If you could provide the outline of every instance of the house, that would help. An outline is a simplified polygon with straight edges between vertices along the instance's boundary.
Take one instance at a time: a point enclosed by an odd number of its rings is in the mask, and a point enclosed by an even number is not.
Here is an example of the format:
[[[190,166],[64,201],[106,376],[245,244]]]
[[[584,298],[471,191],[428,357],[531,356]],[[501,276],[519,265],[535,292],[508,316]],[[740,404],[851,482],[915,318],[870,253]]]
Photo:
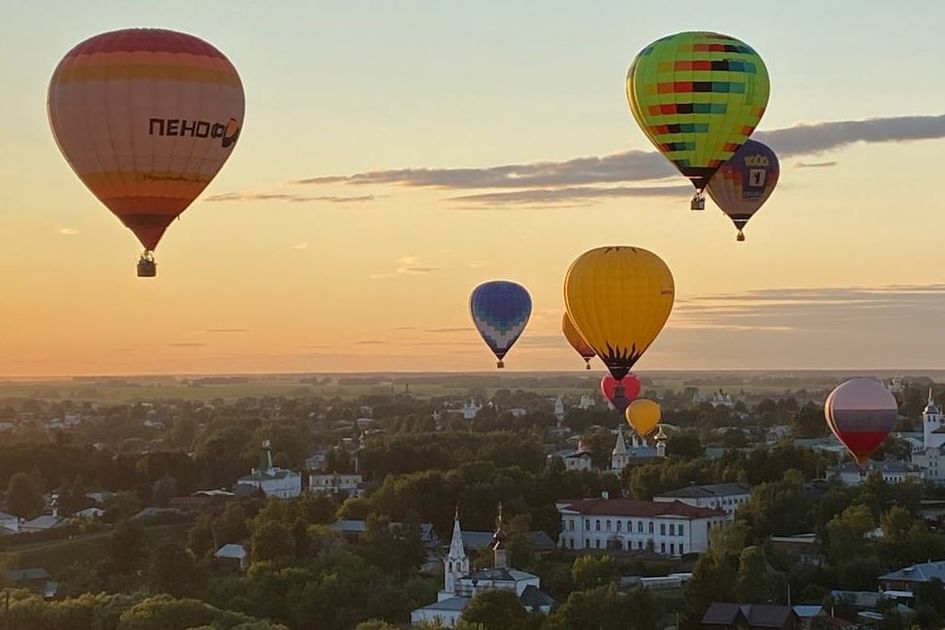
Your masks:
[[[772,552],[790,559],[792,565],[814,567],[823,565],[825,561],[822,544],[814,533],[806,533],[789,536],[772,536],[768,538],[768,546]]]
[[[926,563],[916,564],[878,577],[882,591],[895,593],[900,592],[912,593],[916,584],[928,582],[935,579],[945,582],[945,561],[931,561]]]
[[[316,473],[309,476],[309,484],[308,491],[315,493],[344,494],[350,497],[358,497],[363,495],[363,483],[361,474],[321,473]]]
[[[720,602],[713,602],[706,611],[700,623],[700,628],[741,630],[766,629],[789,630],[798,630],[800,626],[800,619],[791,607],[771,604],[744,604]]]
[[[267,496],[282,498],[291,498],[301,495],[301,473],[273,466],[269,440],[264,440],[262,444],[259,467],[252,470],[251,474],[240,478],[236,484],[240,486],[251,487],[259,489]]]
[[[469,557],[466,555],[458,511],[454,517],[453,533],[448,554],[444,561],[444,588],[437,594],[437,602],[411,611],[411,624],[438,623],[448,627],[454,627],[468,604],[477,593],[489,590],[506,590],[514,592],[528,611],[549,614],[554,606],[554,600],[540,589],[540,577],[508,566],[508,552],[506,546],[506,535],[503,529],[501,504],[496,527],[492,537],[493,566],[487,569],[471,570]]]
[[[790,438],[792,431],[790,426],[786,425],[776,425],[767,429],[765,436],[765,442],[769,445],[774,445],[785,439]]]
[[[247,563],[248,554],[246,549],[243,545],[235,544],[227,544],[220,547],[214,554],[217,564],[222,567],[227,567],[237,569],[240,571],[245,571]]]
[[[28,533],[45,531],[56,528],[66,526],[71,524],[72,520],[68,518],[58,516],[58,513],[54,510],[54,514],[44,514],[30,520],[25,520],[20,524],[19,533]]]
[[[367,529],[367,524],[365,520],[340,519],[330,524],[329,528],[338,532],[347,540],[351,542],[357,542]],[[420,538],[425,547],[436,547],[440,545],[440,540],[433,527],[432,523],[427,522],[419,523],[420,527]],[[398,529],[404,527],[404,524],[399,522],[392,522],[389,524],[391,529]]]
[[[678,501],[696,507],[715,509],[720,509],[725,512],[728,520],[734,520],[735,512],[750,500],[751,488],[745,483],[729,483],[702,485],[694,485],[662,493],[652,499],[657,502],[669,502]]]
[[[560,451],[554,455],[560,457],[564,464],[566,470],[592,470],[592,457],[590,452],[580,449],[576,450],[570,450]]]
[[[846,485],[854,486],[862,484],[870,474],[876,473],[881,475],[884,481],[891,484],[903,483],[907,481],[921,482],[923,478],[923,473],[922,469],[911,463],[896,461],[888,461],[880,462],[870,461],[865,469],[861,469],[854,461],[848,461],[840,465],[827,468],[828,479],[839,481]]]
[[[727,516],[723,510],[692,506],[678,501],[669,502],[639,501],[628,499],[610,499],[605,492],[602,497],[572,501],[564,500],[555,503],[562,520],[559,547],[571,550],[596,549],[653,551],[660,554],[678,557],[686,553],[702,553],[708,548],[710,529],[726,524]]]
[[[77,512],[74,515],[75,517],[90,520],[95,520],[100,518],[104,515],[105,511],[103,509],[93,506]]]
[[[486,531],[478,531],[462,530],[461,535],[465,551],[474,555],[477,555],[488,548],[492,544],[494,533]],[[537,554],[546,554],[554,551],[557,547],[553,539],[546,533],[542,531],[532,531],[528,533],[533,551]]]
[[[20,522],[20,517],[0,511],[0,533],[15,533],[19,532]]]
[[[327,462],[327,450],[317,450],[305,460],[305,464],[306,470],[313,471],[323,471]]]
[[[924,478],[937,484],[945,483],[945,428],[942,421],[942,415],[932,397],[930,388],[928,402],[923,412],[923,443],[921,448],[914,449],[910,460],[924,472]]]
[[[55,597],[58,591],[58,583],[51,581],[49,573],[44,568],[29,568],[25,569],[16,569],[6,571],[6,579],[7,583],[16,588],[23,588],[35,593],[43,595],[47,599]]]
[[[642,462],[659,458],[665,456],[665,449],[661,449],[659,440],[655,445],[650,444],[647,439],[639,437],[635,432],[631,432],[631,446],[627,446],[622,427],[618,427],[615,445],[612,451],[611,466],[611,472],[618,473],[633,462]]]

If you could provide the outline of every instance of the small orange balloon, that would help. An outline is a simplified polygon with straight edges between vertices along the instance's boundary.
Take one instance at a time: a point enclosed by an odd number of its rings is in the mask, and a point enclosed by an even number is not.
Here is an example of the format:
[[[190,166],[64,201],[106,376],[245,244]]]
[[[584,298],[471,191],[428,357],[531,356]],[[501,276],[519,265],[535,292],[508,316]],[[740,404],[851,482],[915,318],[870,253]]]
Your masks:
[[[659,404],[654,401],[647,399],[636,399],[627,408],[625,413],[626,419],[630,426],[642,437],[646,437],[654,431],[660,422],[661,416],[661,409]]]

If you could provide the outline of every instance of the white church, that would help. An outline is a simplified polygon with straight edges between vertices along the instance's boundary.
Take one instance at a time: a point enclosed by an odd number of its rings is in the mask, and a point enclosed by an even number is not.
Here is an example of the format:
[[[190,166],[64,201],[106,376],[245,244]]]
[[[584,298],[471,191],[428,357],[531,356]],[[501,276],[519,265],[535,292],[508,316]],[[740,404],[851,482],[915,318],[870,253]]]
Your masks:
[[[924,470],[924,478],[935,483],[945,483],[945,428],[942,423],[942,414],[932,398],[931,388],[927,405],[923,412],[923,448],[912,452],[912,463]]]
[[[471,571],[469,559],[465,552],[458,512],[454,515],[454,527],[448,554],[444,561],[444,588],[438,593],[437,601],[411,612],[411,624],[433,622],[449,627],[454,627],[472,598],[479,592],[498,589],[514,591],[527,611],[549,614],[554,606],[554,600],[540,589],[540,578],[530,573],[509,567],[505,541],[506,535],[502,528],[502,511],[500,503],[496,529],[490,545],[494,555],[492,568]]]
[[[667,438],[660,424],[658,433],[653,438],[654,445],[648,439],[639,437],[635,431],[631,431],[631,444],[628,448],[622,426],[618,427],[616,442],[612,451],[611,472],[619,473],[632,462],[636,462],[665,457],[665,442]]]

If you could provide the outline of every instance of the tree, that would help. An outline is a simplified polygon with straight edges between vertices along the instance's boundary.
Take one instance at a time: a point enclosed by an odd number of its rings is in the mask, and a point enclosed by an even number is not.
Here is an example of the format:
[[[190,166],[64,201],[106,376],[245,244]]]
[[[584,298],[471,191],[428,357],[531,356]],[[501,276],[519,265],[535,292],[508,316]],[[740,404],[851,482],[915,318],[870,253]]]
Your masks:
[[[398,630],[399,626],[387,622],[382,620],[372,619],[359,623],[354,630]]]
[[[178,490],[177,480],[171,476],[166,474],[152,484],[152,495],[154,503],[159,506],[166,507],[172,498],[177,496]]]
[[[473,623],[481,624],[483,630],[513,630],[523,625],[527,619],[527,613],[516,593],[512,591],[495,589],[483,591],[475,595],[463,611],[462,620]]]
[[[839,515],[835,517],[827,524],[828,542],[828,556],[832,562],[838,566],[853,558],[862,557],[865,535],[876,527],[872,513],[866,505],[854,505],[847,508]]]
[[[223,513],[214,521],[214,528],[217,544],[221,545],[228,544],[238,544],[243,542],[249,537],[249,533],[246,522],[247,518],[244,509],[239,503],[233,502],[227,503]]]
[[[200,582],[196,561],[192,552],[178,543],[169,540],[162,542],[151,551],[147,575],[148,582],[153,592],[158,593],[166,593],[178,598],[191,594],[196,584]]]
[[[742,551],[739,557],[739,567],[735,586],[737,601],[747,603],[763,603],[767,600],[768,592],[766,581],[766,560],[762,549],[757,546],[749,546]]]
[[[880,522],[883,533],[883,542],[894,545],[899,545],[908,542],[909,533],[913,520],[912,515],[906,510],[899,506],[893,506],[881,516]]]
[[[257,527],[253,534],[251,544],[251,555],[253,563],[271,561],[277,564],[283,564],[291,562],[294,558],[295,552],[295,544],[290,530],[282,523],[271,521],[266,521]]]
[[[116,526],[112,532],[109,546],[111,559],[118,573],[127,573],[133,570],[144,553],[143,532],[141,524],[136,521],[123,521]]]
[[[671,457],[697,458],[702,456],[704,450],[700,440],[695,434],[689,433],[676,433],[669,436],[666,443],[666,456]]]
[[[216,550],[211,516],[207,513],[201,513],[198,517],[194,526],[188,532],[188,546],[196,558],[203,559],[207,557]]]
[[[23,472],[17,472],[10,479],[6,495],[6,502],[7,510],[14,515],[23,518],[30,518],[36,515],[43,507],[43,501],[40,489],[32,476]]]
[[[572,580],[578,589],[585,590],[614,583],[620,576],[620,570],[613,557],[607,555],[598,557],[583,555],[574,560],[571,571]]]
[[[633,589],[625,595],[620,594],[614,584],[588,590],[574,591],[548,620],[546,626],[551,630],[569,630],[575,628],[601,630],[656,630],[662,627],[663,608],[661,602],[648,591],[639,587]]]
[[[104,514],[103,519],[109,523],[116,523],[127,519],[139,512],[141,508],[141,501],[135,493],[126,491],[122,491],[105,497],[103,501]]]

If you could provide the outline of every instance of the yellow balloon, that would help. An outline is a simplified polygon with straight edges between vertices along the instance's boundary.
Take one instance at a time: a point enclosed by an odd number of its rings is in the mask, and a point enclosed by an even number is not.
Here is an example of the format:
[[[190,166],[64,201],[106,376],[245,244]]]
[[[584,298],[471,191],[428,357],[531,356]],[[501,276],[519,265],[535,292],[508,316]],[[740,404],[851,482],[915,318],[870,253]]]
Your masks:
[[[661,409],[659,404],[649,399],[635,399],[627,408],[625,412],[626,420],[630,425],[641,437],[645,437],[654,431],[661,419]]]
[[[583,338],[595,351],[605,364],[614,378],[620,380],[627,374],[661,331],[671,311],[674,299],[674,281],[669,268],[658,256],[643,248],[624,246],[612,246],[593,249],[583,254],[573,262],[566,275],[564,286],[564,295],[567,312]]]

